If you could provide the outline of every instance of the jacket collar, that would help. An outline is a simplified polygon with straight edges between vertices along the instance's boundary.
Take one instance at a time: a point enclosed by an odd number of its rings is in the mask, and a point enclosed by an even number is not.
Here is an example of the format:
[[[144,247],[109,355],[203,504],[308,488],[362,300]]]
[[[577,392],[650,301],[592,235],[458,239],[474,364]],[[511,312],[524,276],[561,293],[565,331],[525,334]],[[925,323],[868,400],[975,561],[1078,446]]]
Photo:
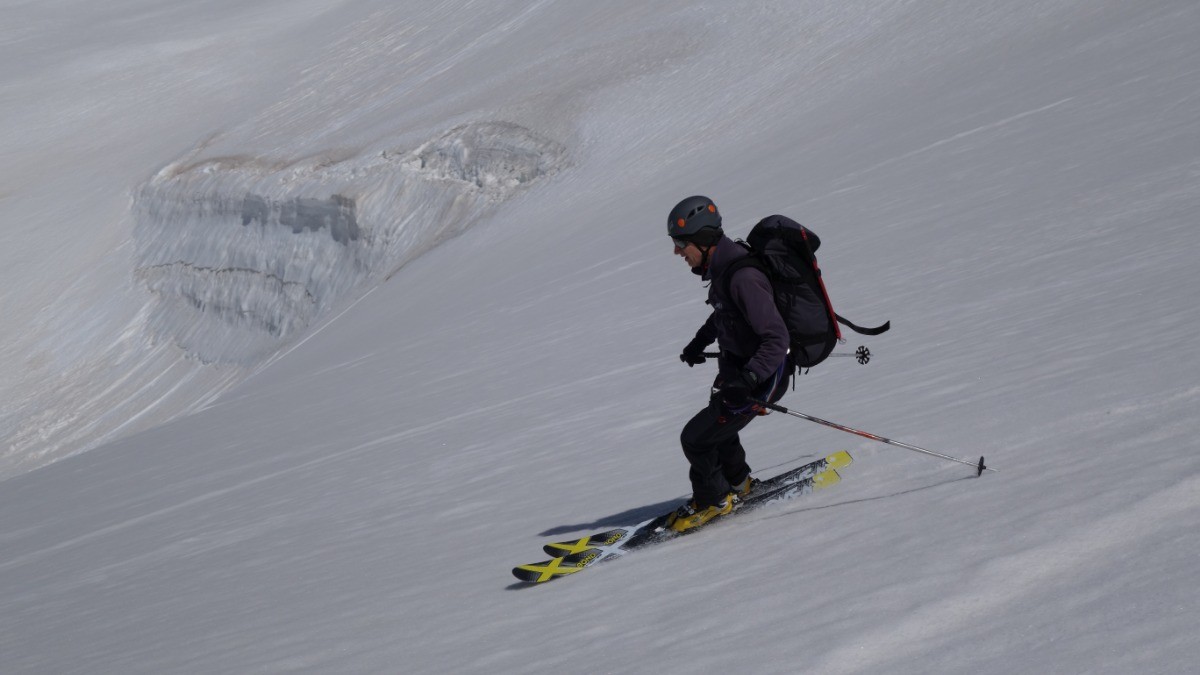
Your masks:
[[[731,262],[745,255],[744,249],[733,240],[726,236],[722,236],[709,252],[708,265],[701,277],[707,281],[720,277]]]

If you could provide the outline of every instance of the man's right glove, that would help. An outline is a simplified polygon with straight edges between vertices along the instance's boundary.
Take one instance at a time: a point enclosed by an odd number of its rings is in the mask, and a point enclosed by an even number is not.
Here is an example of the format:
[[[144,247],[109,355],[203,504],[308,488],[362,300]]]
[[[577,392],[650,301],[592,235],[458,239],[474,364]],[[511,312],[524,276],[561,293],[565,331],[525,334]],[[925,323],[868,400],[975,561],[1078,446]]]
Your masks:
[[[753,393],[757,389],[759,382],[757,376],[749,369],[741,371],[722,384],[720,392],[723,401],[728,405],[735,408],[747,405]]]
[[[690,367],[705,363],[708,358],[704,356],[703,349],[709,345],[699,338],[695,338],[684,348],[679,358]]]

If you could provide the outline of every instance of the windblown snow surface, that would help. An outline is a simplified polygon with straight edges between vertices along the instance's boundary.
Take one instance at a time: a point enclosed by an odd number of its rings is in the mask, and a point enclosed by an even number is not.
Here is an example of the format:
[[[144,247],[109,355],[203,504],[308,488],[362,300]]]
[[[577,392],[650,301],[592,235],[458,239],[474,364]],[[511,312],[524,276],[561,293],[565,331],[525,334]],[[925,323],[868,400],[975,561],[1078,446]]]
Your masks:
[[[1193,0],[667,2],[495,2],[53,0],[5,3],[0,29],[0,355],[0,671],[11,673],[439,672],[1190,673],[1200,664],[1200,358],[1197,268],[1200,234],[1200,6]],[[764,476],[842,448],[857,458],[838,486],[542,587],[514,585],[510,567],[542,559],[541,544],[643,519],[678,504],[690,491],[677,431],[706,400],[712,367],[684,368],[675,356],[706,317],[703,286],[672,253],[661,224],[675,201],[698,192],[716,199],[734,236],[770,213],[786,213],[821,234],[824,276],[839,312],[867,324],[892,319],[893,332],[864,341],[876,356],[867,367],[837,358],[802,377],[784,402],[797,410],[998,468],[980,479],[968,468],[776,414],[755,422],[744,435],[753,468]]]

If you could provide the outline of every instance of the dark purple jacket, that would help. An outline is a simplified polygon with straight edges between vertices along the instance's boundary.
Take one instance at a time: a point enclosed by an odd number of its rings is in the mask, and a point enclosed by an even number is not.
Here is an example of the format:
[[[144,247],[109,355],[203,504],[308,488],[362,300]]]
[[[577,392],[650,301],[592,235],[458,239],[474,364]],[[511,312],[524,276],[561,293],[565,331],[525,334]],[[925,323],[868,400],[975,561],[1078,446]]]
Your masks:
[[[696,335],[707,344],[717,341],[722,353],[718,367],[722,375],[729,376],[744,368],[750,370],[763,382],[772,377],[786,359],[789,339],[787,329],[775,305],[771,286],[766,276],[760,269],[745,267],[735,271],[726,296],[726,284],[721,275],[731,262],[748,254],[745,248],[727,237],[722,237],[710,252],[708,269],[702,274],[705,280],[710,281],[708,302],[714,311]]]

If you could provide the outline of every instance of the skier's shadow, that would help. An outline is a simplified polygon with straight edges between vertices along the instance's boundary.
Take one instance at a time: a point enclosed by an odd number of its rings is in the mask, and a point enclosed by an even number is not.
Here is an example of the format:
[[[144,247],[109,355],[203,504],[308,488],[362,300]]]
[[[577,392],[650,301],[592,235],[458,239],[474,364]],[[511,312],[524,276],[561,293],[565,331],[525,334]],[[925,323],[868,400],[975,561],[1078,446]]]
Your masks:
[[[586,530],[594,530],[602,528],[611,528],[636,525],[645,521],[656,517],[674,509],[685,501],[686,497],[680,497],[675,499],[635,508],[601,518],[591,522],[557,526],[540,533],[539,536],[556,536]]]
[[[558,526],[541,533],[539,536],[554,536],[586,530],[594,530],[602,528],[612,528],[635,525],[672,510],[685,501],[687,497],[680,497],[676,499],[636,508],[601,518],[593,522]],[[764,516],[768,518],[784,517],[797,513],[813,510],[827,509],[852,504],[888,499],[935,488],[962,480],[975,479],[974,475],[937,481],[930,484],[883,495],[839,502],[818,506],[785,510],[781,513]]]
[[[687,496],[681,496],[674,499],[628,510],[598,519],[593,522],[558,526],[542,532],[539,536],[555,536],[587,530],[594,530],[602,528],[614,528],[635,525],[664,514],[675,509],[687,500]],[[763,468],[762,473],[770,473],[779,468],[810,460],[816,455],[806,454]]]

